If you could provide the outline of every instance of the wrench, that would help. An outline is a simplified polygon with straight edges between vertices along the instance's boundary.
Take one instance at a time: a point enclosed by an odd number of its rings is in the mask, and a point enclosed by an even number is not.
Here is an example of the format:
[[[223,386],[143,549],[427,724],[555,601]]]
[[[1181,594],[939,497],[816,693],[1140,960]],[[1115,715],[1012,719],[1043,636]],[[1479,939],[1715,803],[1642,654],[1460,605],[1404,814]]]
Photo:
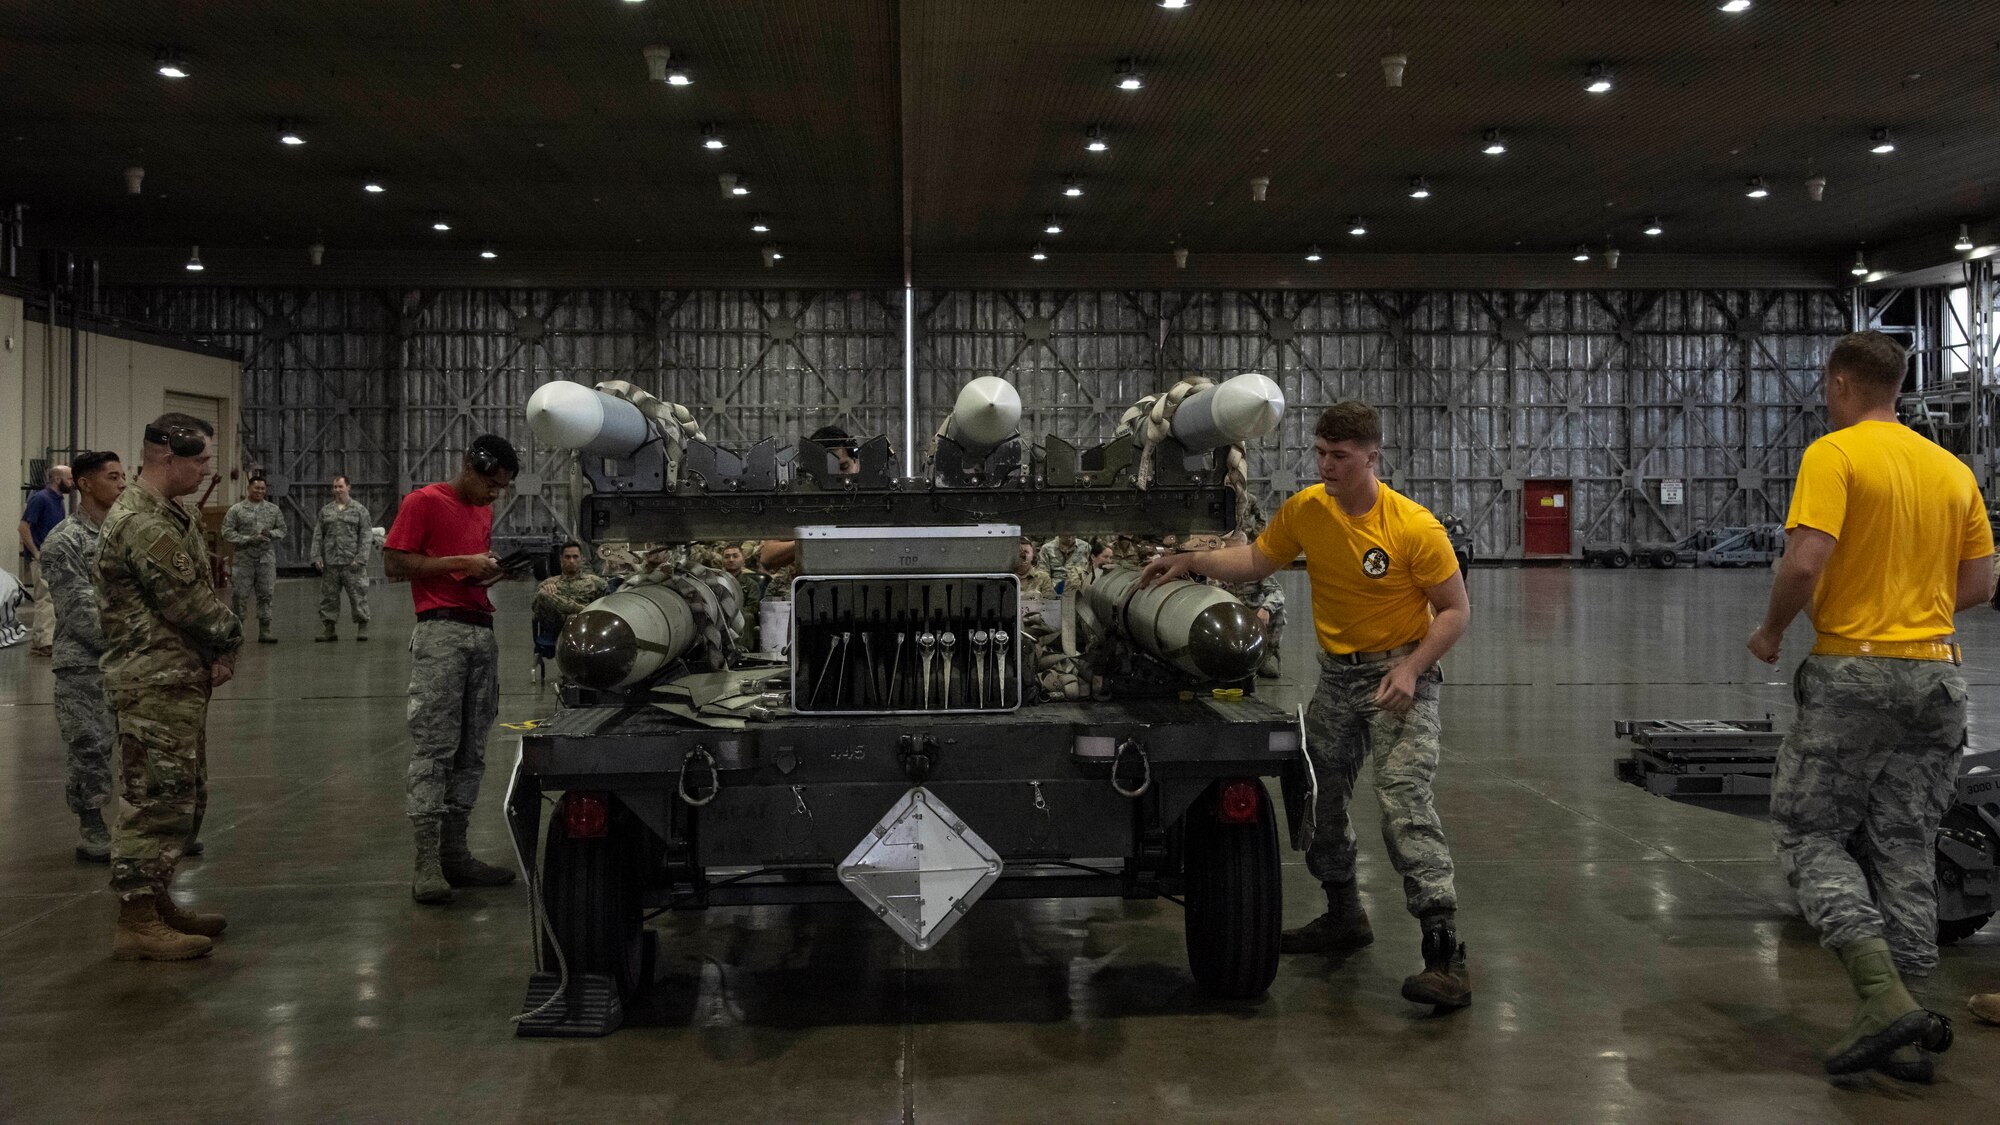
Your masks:
[[[1007,704],[1008,663],[1007,658],[1009,635],[1007,629],[995,629],[990,636],[993,648],[997,701],[996,705],[1004,708]]]
[[[887,705],[894,708],[900,689],[900,660],[907,633],[900,631],[896,634],[896,644],[890,674]]]
[[[949,710],[952,706],[953,653],[957,642],[956,635],[948,630],[942,634],[939,640],[943,655],[943,709]]]
[[[975,629],[970,634],[971,648],[976,687],[976,707],[983,710],[986,705],[986,683],[988,632],[982,629]]]
[[[840,638],[835,637],[829,647],[826,661],[819,676],[815,683],[807,706],[816,706],[829,674],[832,670],[840,648]]]
[[[922,710],[930,710],[931,685],[937,635],[926,629],[918,635],[917,642],[920,654]]]

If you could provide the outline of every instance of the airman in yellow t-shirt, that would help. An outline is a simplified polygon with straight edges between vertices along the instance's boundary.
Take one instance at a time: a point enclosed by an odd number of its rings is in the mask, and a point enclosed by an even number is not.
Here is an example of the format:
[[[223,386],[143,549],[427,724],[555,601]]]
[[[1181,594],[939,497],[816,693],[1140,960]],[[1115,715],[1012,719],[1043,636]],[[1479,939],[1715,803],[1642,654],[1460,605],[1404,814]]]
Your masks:
[[[1471,1003],[1465,951],[1456,934],[1454,870],[1431,792],[1439,756],[1439,660],[1462,637],[1471,616],[1463,581],[1445,529],[1429,511],[1381,483],[1376,474],[1382,435],[1378,414],[1363,402],[1342,402],[1326,409],[1316,425],[1314,451],[1321,482],[1289,498],[1253,544],[1167,556],[1146,567],[1147,584],[1197,574],[1226,583],[1261,581],[1305,554],[1323,672],[1307,714],[1307,748],[1320,786],[1307,864],[1327,892],[1327,913],[1283,938],[1284,951],[1332,953],[1368,945],[1374,938],[1355,886],[1356,838],[1347,815],[1353,784],[1364,762],[1371,763],[1389,858],[1405,884],[1408,909],[1421,921],[1424,970],[1404,981],[1403,995],[1411,1001],[1453,1010]]]
[[[1781,750],[1772,781],[1772,826],[1778,857],[1805,915],[1844,964],[1861,1005],[1852,1024],[1824,1059],[1829,1074],[1878,1069],[1907,1080],[1930,1081],[1934,1066],[1927,1049],[1943,1043],[1935,1015],[1917,1006],[1903,985],[1903,974],[1927,975],[1938,965],[1933,841],[1953,794],[1967,727],[1966,688],[1952,636],[1954,612],[1988,601],[1994,589],[1993,539],[1978,484],[1959,459],[1899,423],[1895,406],[1907,372],[1905,349],[1878,331],[1843,336],[1828,355],[1824,383],[1831,432],[1810,445],[1802,458],[1786,523],[1790,538],[1777,570],[1767,614],[1748,642],[1754,656],[1775,664],[1784,632],[1809,601],[1817,640],[1793,678],[1798,717]]]

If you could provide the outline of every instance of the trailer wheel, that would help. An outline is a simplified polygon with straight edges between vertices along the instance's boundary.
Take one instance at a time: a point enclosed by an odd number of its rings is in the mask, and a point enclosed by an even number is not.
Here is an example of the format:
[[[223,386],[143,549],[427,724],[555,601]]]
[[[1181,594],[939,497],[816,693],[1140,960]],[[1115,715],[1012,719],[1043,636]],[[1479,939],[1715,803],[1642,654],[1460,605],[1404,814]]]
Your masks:
[[[1250,823],[1223,823],[1218,816],[1218,793],[1227,782],[1216,782],[1184,815],[1186,882],[1185,936],[1190,968],[1199,986],[1210,995],[1231,999],[1252,999],[1264,994],[1275,977],[1278,966],[1282,897],[1275,811],[1261,782],[1255,783],[1256,817]]]
[[[1678,557],[1676,551],[1669,549],[1662,549],[1655,552],[1653,556],[1653,563],[1655,567],[1662,569],[1674,569],[1678,563]]]
[[[1604,565],[1612,569],[1625,569],[1631,564],[1631,556],[1624,549],[1614,549],[1603,556]]]
[[[1977,814],[1962,805],[1947,810],[1940,826],[1940,839],[1948,836],[1963,844],[1983,850],[1989,864],[2000,864],[2000,840]],[[1949,919],[1939,918],[1937,940],[1940,945],[1950,945],[1966,939],[1979,932],[1995,915],[1991,912]],[[1964,881],[1964,873],[1959,864],[1940,849],[1936,853],[1940,914],[1948,903],[1955,902]]]
[[[626,999],[636,995],[649,980],[647,938],[640,898],[638,852],[639,828],[614,798],[602,797],[611,807],[604,836],[576,839],[569,831],[561,804],[546,830],[541,896],[553,940],[559,943],[571,974],[593,973],[611,976]],[[556,963],[554,951],[545,949],[545,964],[552,970]]]

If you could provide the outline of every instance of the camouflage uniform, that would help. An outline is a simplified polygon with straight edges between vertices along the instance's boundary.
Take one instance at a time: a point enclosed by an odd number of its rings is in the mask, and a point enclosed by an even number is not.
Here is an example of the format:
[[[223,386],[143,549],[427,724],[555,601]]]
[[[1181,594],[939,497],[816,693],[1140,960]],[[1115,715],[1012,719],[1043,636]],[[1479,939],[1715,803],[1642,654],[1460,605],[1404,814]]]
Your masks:
[[[1898,969],[1907,975],[1927,975],[1937,967],[1934,836],[1956,793],[1956,772],[1967,732],[1967,688],[1959,667],[1949,662],[1815,655],[1800,663],[1793,680],[1798,719],[1782,745],[1772,783],[1772,828],[1780,863],[1805,915],[1830,951],[1876,937],[1887,939]]]
[[[1020,596],[1025,599],[1033,599],[1048,600],[1056,597],[1055,583],[1049,572],[1039,566],[1035,566],[1025,575],[1019,576],[1020,588]]]
[[[102,662],[108,698],[116,712],[123,797],[112,839],[112,889],[125,901],[165,893],[184,847],[199,823],[206,801],[205,719],[211,688],[211,665],[235,653],[241,644],[240,620],[218,599],[209,579],[209,557],[198,513],[190,504],[163,498],[140,478],[117,499],[102,526],[96,578],[105,651]]]
[[[359,501],[350,500],[345,508],[330,502],[322,508],[315,526],[310,560],[322,566],[319,616],[329,626],[338,621],[341,592],[346,592],[354,621],[363,627],[371,620],[366,569],[371,531],[370,513]]]
[[[763,584],[758,575],[746,568],[734,576],[740,591],[739,605],[744,623],[739,645],[743,652],[761,651],[761,603],[763,596]]]
[[[412,661],[407,720],[414,745],[407,781],[407,813],[414,821],[465,822],[476,802],[483,776],[485,740],[498,714],[498,645],[493,629],[450,620],[427,620],[416,623],[410,645]]]
[[[1052,575],[1063,575],[1071,569],[1088,569],[1090,545],[1088,538],[1076,537],[1067,553],[1062,550],[1060,536],[1048,540],[1040,546],[1037,556],[1038,565]]]
[[[1394,869],[1402,876],[1408,909],[1419,917],[1455,910],[1454,868],[1432,796],[1432,783],[1440,758],[1439,671],[1435,666],[1418,677],[1414,705],[1401,715],[1378,708],[1372,699],[1392,662],[1348,664],[1322,652],[1320,683],[1306,711],[1307,747],[1318,782],[1317,825],[1307,856],[1307,869],[1325,885],[1354,880],[1358,841],[1347,814],[1355,781],[1365,761],[1372,762],[1372,782],[1381,811],[1382,834]]]
[[[48,581],[56,615],[52,665],[55,676],[54,703],[58,725],[67,746],[65,796],[70,811],[78,814],[105,805],[112,791],[110,757],[116,734],[115,721],[106,699],[100,660],[105,646],[98,619],[98,602],[94,584],[101,527],[78,511],[59,524],[42,544],[42,567]]]
[[[233,505],[226,514],[221,529],[221,537],[235,548],[231,579],[231,609],[241,620],[246,597],[256,596],[260,635],[269,637],[276,572],[276,552],[273,544],[285,536],[285,519],[279,506],[268,500],[258,503],[246,500]]]
[[[606,579],[586,571],[573,577],[557,574],[541,582],[531,602],[531,611],[538,625],[548,632],[559,632],[567,619],[607,592],[608,584]]]

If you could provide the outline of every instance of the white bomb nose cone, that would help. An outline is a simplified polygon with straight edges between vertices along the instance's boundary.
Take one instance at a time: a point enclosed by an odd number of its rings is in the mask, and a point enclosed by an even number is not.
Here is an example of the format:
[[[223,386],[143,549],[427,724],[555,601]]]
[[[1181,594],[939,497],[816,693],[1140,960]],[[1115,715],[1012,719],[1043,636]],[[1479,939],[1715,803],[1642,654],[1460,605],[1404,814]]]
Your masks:
[[[1284,394],[1275,382],[1259,373],[1248,372],[1186,397],[1176,410],[1172,422],[1173,437],[1191,450],[1203,450],[1254,440],[1274,430],[1282,416],[1285,405]]]
[[[1272,432],[1278,425],[1285,407],[1283,391],[1274,381],[1259,373],[1247,372],[1225,381],[1216,388],[1211,410],[1215,425],[1235,442],[1254,440]]]
[[[537,389],[526,404],[527,419],[538,440],[552,447],[626,458],[650,437],[650,429],[642,413],[631,403],[575,382],[553,381]]]
[[[996,376],[982,376],[968,383],[957,396],[951,420],[951,437],[967,449],[990,450],[1017,434],[1022,413],[1022,403],[1017,389],[1010,382]]]

